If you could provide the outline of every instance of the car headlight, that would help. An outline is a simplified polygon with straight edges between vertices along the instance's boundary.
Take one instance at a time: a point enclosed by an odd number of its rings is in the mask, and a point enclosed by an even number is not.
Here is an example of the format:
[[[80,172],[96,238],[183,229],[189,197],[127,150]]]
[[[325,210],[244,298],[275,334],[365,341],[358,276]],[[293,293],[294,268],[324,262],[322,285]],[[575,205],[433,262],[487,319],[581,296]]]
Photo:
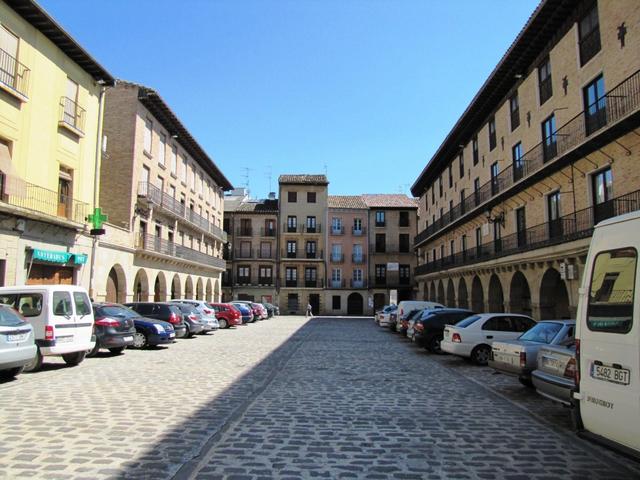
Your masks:
[[[154,324],[155,330],[156,328],[157,333],[164,333],[165,331],[164,327],[163,326],[158,324]]]

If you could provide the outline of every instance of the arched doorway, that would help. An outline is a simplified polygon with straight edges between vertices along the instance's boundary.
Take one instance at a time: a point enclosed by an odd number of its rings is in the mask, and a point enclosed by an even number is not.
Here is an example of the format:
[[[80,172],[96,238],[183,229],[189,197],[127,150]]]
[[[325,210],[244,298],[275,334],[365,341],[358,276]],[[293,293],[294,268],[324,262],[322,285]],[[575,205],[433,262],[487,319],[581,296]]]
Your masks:
[[[386,297],[384,293],[375,293],[373,298],[374,302],[374,311],[377,311],[381,309],[385,304],[385,299]]]
[[[196,286],[196,300],[203,300],[204,294],[204,288],[202,278],[198,278],[198,280]]]
[[[529,285],[526,278],[522,272],[518,271],[512,277],[510,285],[510,312],[528,315],[532,315],[531,302],[531,295]]]
[[[465,308],[465,309],[469,307],[467,287],[466,286],[466,282],[462,276],[459,281],[458,292],[458,307],[461,308]]]
[[[446,305],[451,308],[455,307],[456,303],[455,302],[455,291],[454,284],[451,278],[448,280],[447,289],[447,299],[446,297],[447,302]]]
[[[181,288],[181,284],[179,276],[175,274],[172,280],[171,287],[171,298],[174,299],[182,299]]]
[[[438,284],[437,295],[437,302],[442,304],[445,305],[446,301],[444,287],[442,280],[440,280]]]
[[[188,276],[185,282],[185,299],[193,299],[193,281],[191,277],[192,276]]]
[[[428,287],[427,283],[424,283],[423,286],[423,290],[422,299],[425,301],[429,300],[429,296]]]
[[[429,293],[428,300],[431,301],[436,301],[436,291],[434,282],[431,282],[430,286],[429,287]]]
[[[566,319],[570,318],[569,303],[568,294],[565,283],[561,278],[560,273],[556,270],[550,267],[544,274],[541,282],[540,291],[540,320],[555,319]]]
[[[211,278],[207,280],[206,289],[206,297],[205,297],[207,302],[212,302],[213,300],[212,301],[213,290]]]
[[[482,284],[478,276],[474,276],[472,283],[471,302],[472,300],[472,310],[477,313],[484,313],[484,296]]]
[[[497,275],[493,274],[490,279],[489,286],[488,299],[489,313],[504,313],[504,299],[503,290],[499,279]]]
[[[219,280],[214,280],[214,302],[218,302],[221,300],[220,293],[220,285]]]
[[[359,293],[354,292],[349,295],[347,299],[347,315],[362,315],[363,313],[364,301],[362,295]]]
[[[154,301],[158,302],[167,300],[167,295],[166,280],[163,272],[159,272],[156,277],[154,284]]]
[[[147,275],[145,269],[139,269],[135,277],[134,283],[133,300],[137,302],[145,302],[149,300],[149,284]]]
[[[126,277],[123,269],[119,264],[115,264],[110,270],[107,279],[105,301],[109,302],[122,303],[126,302]]]

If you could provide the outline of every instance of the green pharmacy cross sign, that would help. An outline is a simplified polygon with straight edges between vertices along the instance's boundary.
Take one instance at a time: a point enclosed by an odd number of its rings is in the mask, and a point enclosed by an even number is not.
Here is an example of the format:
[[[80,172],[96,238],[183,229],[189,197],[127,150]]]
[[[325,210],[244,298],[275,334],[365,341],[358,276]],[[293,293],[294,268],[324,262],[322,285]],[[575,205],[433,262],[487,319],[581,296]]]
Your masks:
[[[93,214],[87,215],[87,221],[91,223],[93,227],[90,232],[91,235],[101,235],[105,234],[105,229],[101,227],[108,219],[107,215],[102,214],[101,208],[95,207]]]

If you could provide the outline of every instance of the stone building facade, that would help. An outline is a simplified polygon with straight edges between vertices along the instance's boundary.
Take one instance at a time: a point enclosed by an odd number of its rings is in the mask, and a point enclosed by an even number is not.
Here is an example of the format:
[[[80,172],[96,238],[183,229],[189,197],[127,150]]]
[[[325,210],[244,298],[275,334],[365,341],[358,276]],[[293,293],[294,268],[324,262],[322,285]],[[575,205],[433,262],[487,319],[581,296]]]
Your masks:
[[[436,300],[451,306],[469,307],[476,311],[508,311],[528,313],[539,319],[575,317],[578,300],[578,291],[593,225],[603,219],[640,208],[640,178],[635,170],[640,158],[640,36],[631,33],[631,26],[640,23],[640,4],[632,0],[608,1],[548,0],[542,2],[412,186],[412,193],[420,199],[420,230],[415,242],[419,264],[417,270],[420,298]]]

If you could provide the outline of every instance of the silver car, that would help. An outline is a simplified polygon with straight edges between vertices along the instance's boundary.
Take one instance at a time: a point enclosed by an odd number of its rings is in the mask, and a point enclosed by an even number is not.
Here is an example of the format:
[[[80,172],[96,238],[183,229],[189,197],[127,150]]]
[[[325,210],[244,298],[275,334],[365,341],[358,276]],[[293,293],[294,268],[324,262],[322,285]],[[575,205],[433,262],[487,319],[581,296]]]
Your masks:
[[[37,350],[35,343],[33,328],[29,323],[25,322],[21,316],[10,307],[5,305],[0,305],[0,379],[5,379],[13,377],[21,373],[24,367],[35,359]]]
[[[575,329],[575,320],[546,320],[540,322],[522,334],[517,340],[505,341],[497,341],[493,343],[488,365],[497,371],[510,375],[517,376],[521,383],[527,386],[532,386],[531,379],[531,372],[537,368],[537,356],[540,349],[546,345],[566,345],[574,341]]]
[[[546,346],[541,348],[538,354],[538,368],[532,372],[531,376],[534,386],[539,394],[551,400],[568,406],[572,405],[572,400],[571,395],[576,386],[575,382],[576,370],[577,365],[575,343],[569,347],[553,346]]]

